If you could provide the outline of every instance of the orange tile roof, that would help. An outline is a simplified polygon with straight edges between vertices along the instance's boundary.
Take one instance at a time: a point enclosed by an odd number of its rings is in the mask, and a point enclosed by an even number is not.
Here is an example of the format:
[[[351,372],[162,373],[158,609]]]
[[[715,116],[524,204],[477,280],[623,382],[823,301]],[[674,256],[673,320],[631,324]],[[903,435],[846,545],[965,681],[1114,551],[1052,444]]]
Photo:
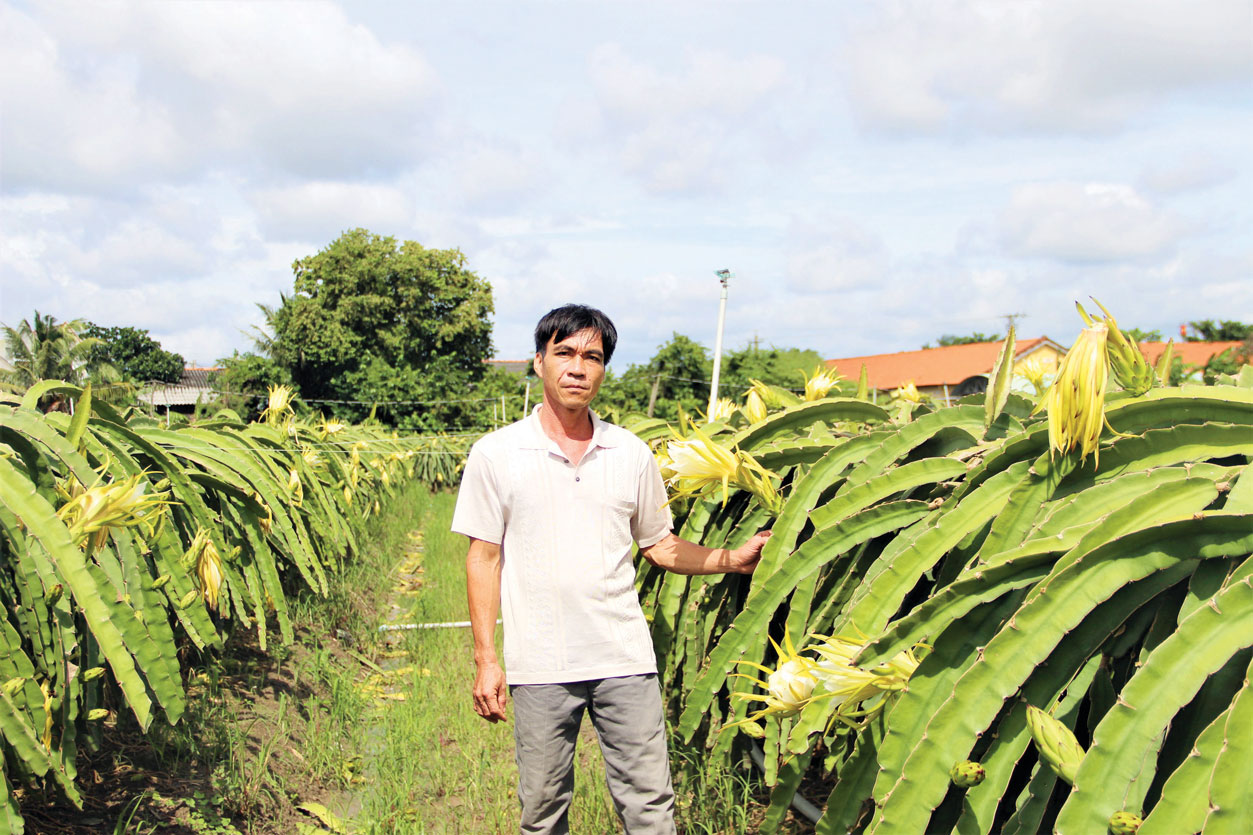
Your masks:
[[[904,352],[827,360],[826,364],[835,368],[847,379],[858,381],[863,363],[867,366],[869,385],[877,389],[893,389],[911,381],[918,386],[957,385],[971,377],[990,373],[1002,347],[1003,342],[984,342]],[[1064,352],[1064,348],[1046,337],[1016,341],[1014,357],[1019,358],[1045,344],[1051,345],[1060,352]]]
[[[1232,348],[1237,349],[1232,353],[1239,354],[1243,343],[1239,341],[1224,341],[1220,342],[1174,342],[1174,355],[1182,360],[1185,366],[1203,366],[1214,356]],[[1144,342],[1139,345],[1149,364],[1155,365],[1168,343],[1158,342]]]

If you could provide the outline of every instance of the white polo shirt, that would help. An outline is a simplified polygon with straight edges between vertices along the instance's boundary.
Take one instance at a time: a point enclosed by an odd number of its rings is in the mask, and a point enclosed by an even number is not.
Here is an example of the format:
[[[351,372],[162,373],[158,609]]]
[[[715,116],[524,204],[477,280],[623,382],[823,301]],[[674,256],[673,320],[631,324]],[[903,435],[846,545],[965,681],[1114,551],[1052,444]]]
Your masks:
[[[504,628],[504,665],[508,684],[561,683],[656,672],[652,641],[636,594],[632,542],[644,549],[666,537],[673,525],[661,476],[648,446],[629,431],[607,423],[593,413],[594,436],[577,467],[542,430],[536,408],[528,417],[487,435],[473,445],[463,476],[451,527],[456,533],[502,545],[501,609]]]

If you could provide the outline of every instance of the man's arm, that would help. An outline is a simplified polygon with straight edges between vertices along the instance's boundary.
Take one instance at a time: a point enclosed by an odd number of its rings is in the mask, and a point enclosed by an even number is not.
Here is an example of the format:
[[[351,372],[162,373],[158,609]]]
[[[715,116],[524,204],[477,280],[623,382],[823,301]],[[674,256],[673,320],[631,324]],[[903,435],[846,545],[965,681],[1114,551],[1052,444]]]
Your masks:
[[[471,538],[466,563],[468,601],[474,648],[474,658],[477,670],[473,691],[475,711],[490,722],[506,721],[505,709],[508,701],[508,691],[504,673],[495,651],[495,627],[500,604],[501,550],[500,545],[483,540]]]
[[[667,534],[662,540],[641,550],[641,554],[652,564],[669,571],[681,574],[696,575],[723,573],[735,573],[750,574],[756,569],[762,548],[771,535],[770,530],[755,535],[744,545],[737,549],[709,548],[683,539],[672,533]]]

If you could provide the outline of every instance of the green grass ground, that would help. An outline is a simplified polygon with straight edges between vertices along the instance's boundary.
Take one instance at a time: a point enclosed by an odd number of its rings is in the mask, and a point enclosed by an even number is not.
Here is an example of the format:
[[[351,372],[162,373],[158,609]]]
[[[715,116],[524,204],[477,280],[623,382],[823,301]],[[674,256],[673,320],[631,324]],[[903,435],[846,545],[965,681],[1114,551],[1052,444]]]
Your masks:
[[[391,646],[407,654],[383,662],[410,671],[391,682],[388,689],[403,699],[383,699],[365,739],[368,760],[357,819],[370,833],[477,833],[516,832],[519,824],[511,724],[489,724],[473,712],[471,697],[474,669],[471,637],[467,628],[389,632]],[[464,566],[466,539],[449,531],[455,495],[444,493],[431,496],[423,519],[421,574],[414,594],[397,594],[403,610],[394,614],[398,622],[435,623],[466,620],[467,612]],[[617,822],[603,783],[603,768],[594,736],[586,729],[579,748],[571,822],[572,832],[615,832]]]

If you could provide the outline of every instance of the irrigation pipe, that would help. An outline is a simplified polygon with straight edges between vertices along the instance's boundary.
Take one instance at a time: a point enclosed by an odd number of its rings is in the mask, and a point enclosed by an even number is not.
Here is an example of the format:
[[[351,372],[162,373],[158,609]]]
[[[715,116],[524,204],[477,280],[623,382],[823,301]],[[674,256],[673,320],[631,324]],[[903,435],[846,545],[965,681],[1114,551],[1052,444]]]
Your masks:
[[[810,801],[797,792],[793,796],[791,803],[793,809],[808,819],[812,823],[816,824],[822,816],[822,811]],[[750,748],[750,755],[754,763],[764,774],[765,770],[764,753],[760,745],[754,743]]]
[[[385,624],[378,627],[378,631],[410,630],[425,629],[450,628],[466,628],[471,626],[471,622],[467,621],[458,621],[454,622],[428,623]],[[500,624],[503,622],[498,619],[495,624]]]

